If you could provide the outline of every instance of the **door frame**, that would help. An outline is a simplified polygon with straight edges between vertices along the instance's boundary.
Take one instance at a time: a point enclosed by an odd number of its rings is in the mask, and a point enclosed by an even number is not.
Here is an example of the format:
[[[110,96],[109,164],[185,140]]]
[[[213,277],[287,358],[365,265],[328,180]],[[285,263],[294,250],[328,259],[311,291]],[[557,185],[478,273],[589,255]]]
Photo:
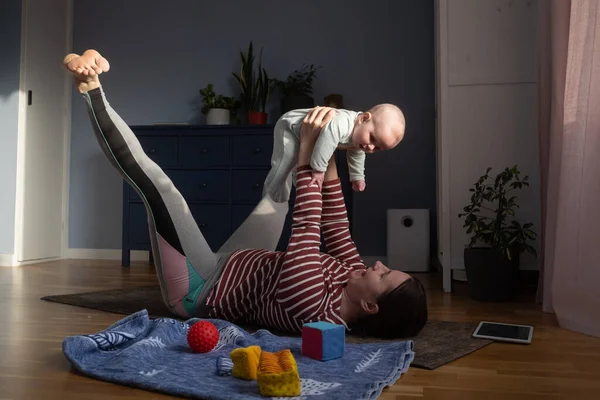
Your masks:
[[[438,242],[438,252],[437,256],[442,266],[443,276],[443,292],[452,292],[452,276],[451,263],[452,257],[451,234],[450,197],[450,156],[448,148],[448,132],[444,125],[448,118],[448,20],[448,0],[435,0],[435,47],[436,69],[436,142],[437,176]]]
[[[65,73],[65,111],[63,118],[65,130],[63,134],[63,156],[62,203],[61,256],[53,258],[20,262],[19,259],[22,252],[23,222],[23,216],[25,211],[23,207],[24,187],[23,176],[25,160],[25,144],[27,103],[25,67],[27,60],[26,54],[27,40],[27,5],[31,0],[22,0],[21,27],[21,43],[18,126],[15,211],[14,249],[12,262],[12,266],[18,266],[50,261],[65,258],[67,253],[69,233],[68,217],[69,205],[70,165],[70,149],[72,102],[72,92],[71,81]],[[73,36],[73,0],[64,0],[67,6],[65,48],[65,55],[72,50]]]

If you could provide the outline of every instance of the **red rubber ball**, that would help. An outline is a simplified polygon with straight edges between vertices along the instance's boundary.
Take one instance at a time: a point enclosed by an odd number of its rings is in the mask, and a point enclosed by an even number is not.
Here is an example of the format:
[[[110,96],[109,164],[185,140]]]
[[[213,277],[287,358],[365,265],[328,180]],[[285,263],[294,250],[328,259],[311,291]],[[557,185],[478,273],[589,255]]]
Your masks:
[[[195,352],[202,353],[211,352],[217,344],[219,340],[219,331],[213,323],[208,321],[199,321],[192,325],[189,330],[187,336],[187,341],[189,345]]]

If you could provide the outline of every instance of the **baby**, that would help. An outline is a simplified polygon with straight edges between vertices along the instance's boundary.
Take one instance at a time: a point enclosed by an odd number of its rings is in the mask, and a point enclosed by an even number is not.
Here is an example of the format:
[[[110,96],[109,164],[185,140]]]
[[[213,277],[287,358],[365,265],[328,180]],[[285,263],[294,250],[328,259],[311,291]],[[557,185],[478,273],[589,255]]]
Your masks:
[[[346,150],[350,179],[354,191],[363,191],[366,187],[364,171],[365,154],[392,149],[403,139],[405,128],[404,115],[397,106],[390,104],[379,104],[365,112],[359,112],[342,109],[338,109],[334,118],[323,127],[315,145],[310,164],[313,170],[313,181],[321,186],[328,163],[337,148]],[[299,109],[287,112],[277,122],[274,129],[274,145],[270,171],[265,181],[263,195],[268,194],[275,202],[288,202],[292,185],[292,173],[297,163],[300,140],[300,130],[305,117],[311,109]]]

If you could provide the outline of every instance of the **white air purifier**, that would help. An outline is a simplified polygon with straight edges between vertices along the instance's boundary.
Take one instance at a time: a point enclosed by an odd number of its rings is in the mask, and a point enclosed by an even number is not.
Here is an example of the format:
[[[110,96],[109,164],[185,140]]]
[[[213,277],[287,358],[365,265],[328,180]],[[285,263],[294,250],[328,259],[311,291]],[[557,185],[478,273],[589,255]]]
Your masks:
[[[429,209],[387,209],[387,254],[388,268],[408,272],[425,272],[429,271],[430,261],[430,244]]]

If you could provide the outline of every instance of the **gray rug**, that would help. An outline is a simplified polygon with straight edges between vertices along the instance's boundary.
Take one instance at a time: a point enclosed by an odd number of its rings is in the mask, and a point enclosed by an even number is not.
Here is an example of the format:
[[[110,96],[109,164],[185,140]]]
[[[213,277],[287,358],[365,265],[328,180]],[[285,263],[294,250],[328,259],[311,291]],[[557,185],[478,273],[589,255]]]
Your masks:
[[[477,325],[464,323],[439,321],[430,320],[417,337],[413,338],[416,356],[411,366],[432,370],[477,350],[491,343],[493,341],[477,339],[470,337]],[[42,297],[43,300],[126,315],[129,315],[146,308],[151,318],[165,317],[179,318],[170,313],[162,301],[159,286],[144,286],[134,288],[109,290]],[[355,343],[384,341],[379,339],[356,337],[349,334],[346,341]],[[240,324],[245,330],[254,331],[257,327]],[[273,333],[282,334],[274,330]]]

